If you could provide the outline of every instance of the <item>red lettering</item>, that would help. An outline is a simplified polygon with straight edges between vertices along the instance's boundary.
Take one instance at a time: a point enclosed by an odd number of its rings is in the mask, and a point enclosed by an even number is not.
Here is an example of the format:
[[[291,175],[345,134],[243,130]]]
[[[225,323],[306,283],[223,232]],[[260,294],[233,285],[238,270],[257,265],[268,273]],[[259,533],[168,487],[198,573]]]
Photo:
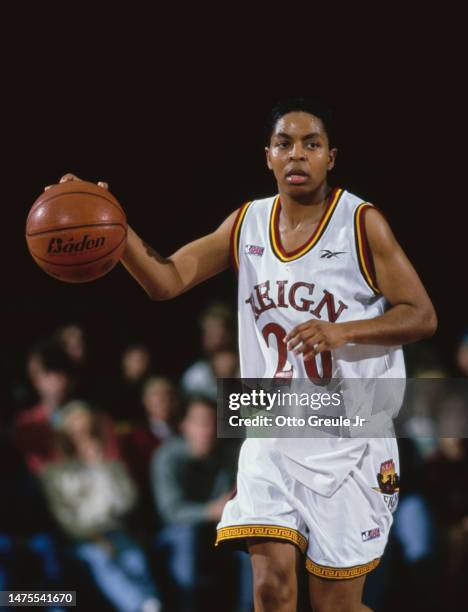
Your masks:
[[[314,302],[314,300],[308,300],[304,298],[300,298],[301,305],[299,306],[296,302],[296,293],[299,288],[304,287],[309,290],[309,295],[311,295],[314,289],[314,284],[302,282],[297,282],[292,285],[290,289],[288,298],[290,303],[292,307],[299,311],[303,312],[308,311],[310,307]]]
[[[262,311],[260,310],[255,306],[253,294],[251,294],[248,299],[245,300],[245,303],[249,303],[251,307],[256,321],[258,319]]]
[[[316,308],[310,312],[319,319],[321,319],[321,312],[326,305],[328,316],[328,321],[332,323],[336,322],[339,317],[343,311],[349,307],[340,300],[338,301],[339,305],[339,309],[337,311],[335,308],[335,303],[334,296],[328,291],[324,290],[324,296]]]
[[[285,302],[285,285],[289,282],[286,280],[279,280],[281,281],[276,281],[276,283],[278,287],[278,302],[277,306],[280,308],[288,308],[288,306]]]
[[[266,311],[272,308],[275,308],[276,306],[275,302],[271,299],[269,295],[270,287],[270,281],[266,281],[254,287],[255,288],[257,300],[260,307],[259,315]]]
[[[267,346],[269,346],[269,339],[270,335],[274,335],[276,339],[278,360],[274,378],[277,378],[289,380],[293,377],[293,366],[286,370],[285,366],[287,362],[287,348],[284,340],[286,333],[284,329],[279,325],[275,323],[269,323],[262,329],[262,334],[266,342]]]

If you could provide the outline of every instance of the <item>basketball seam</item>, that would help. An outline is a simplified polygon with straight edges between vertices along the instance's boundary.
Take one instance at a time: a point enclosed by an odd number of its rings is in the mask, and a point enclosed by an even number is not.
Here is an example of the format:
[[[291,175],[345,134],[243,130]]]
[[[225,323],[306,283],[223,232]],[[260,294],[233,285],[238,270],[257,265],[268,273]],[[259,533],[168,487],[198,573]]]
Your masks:
[[[84,262],[74,263],[57,263],[43,258],[37,255],[30,250],[31,255],[35,258],[47,264],[54,266],[70,267],[79,266],[85,266],[96,262],[102,259],[107,257],[116,251],[122,244],[127,237],[127,231],[121,241],[111,250],[107,252],[99,257],[93,260]]]
[[[41,200],[32,206],[30,213],[28,215],[28,221],[30,216],[36,208],[40,205],[50,201],[57,198],[69,195],[89,195],[101,198],[110,203],[122,213],[125,215],[125,213],[119,203],[108,198],[104,195],[98,193],[85,191],[74,191],[72,192],[66,192],[54,195],[51,196],[43,200]]]
[[[50,233],[56,233],[68,230],[84,228],[89,227],[122,227],[126,232],[126,226],[121,223],[117,223],[113,222],[109,223],[105,222],[101,223],[83,224],[63,227],[54,227],[50,229],[32,233],[26,233],[26,237],[33,237]]]

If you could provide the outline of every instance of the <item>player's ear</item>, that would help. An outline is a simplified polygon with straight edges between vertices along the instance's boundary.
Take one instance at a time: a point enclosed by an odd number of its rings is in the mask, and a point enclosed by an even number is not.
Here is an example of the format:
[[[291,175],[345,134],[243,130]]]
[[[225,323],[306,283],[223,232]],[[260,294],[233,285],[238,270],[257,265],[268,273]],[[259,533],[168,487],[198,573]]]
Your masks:
[[[265,146],[265,150],[266,158],[267,165],[270,170],[272,170],[272,166],[270,158],[270,148],[267,146]]]
[[[332,170],[334,167],[338,150],[337,148],[332,148],[330,149],[329,150],[328,165],[327,167],[328,171]]]

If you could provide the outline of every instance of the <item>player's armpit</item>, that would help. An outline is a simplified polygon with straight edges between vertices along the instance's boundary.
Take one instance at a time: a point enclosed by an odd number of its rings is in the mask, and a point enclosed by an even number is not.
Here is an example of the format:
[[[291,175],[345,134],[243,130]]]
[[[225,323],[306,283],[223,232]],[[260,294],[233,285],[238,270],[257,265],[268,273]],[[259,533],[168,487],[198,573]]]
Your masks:
[[[415,341],[434,334],[437,326],[436,314],[431,301],[417,273],[395,238],[386,220],[375,208],[369,208],[366,212],[365,222],[366,234],[373,260],[378,287],[391,306],[384,315],[354,328],[352,332],[350,341],[366,343],[401,344]]]
[[[166,300],[177,296],[228,268],[230,263],[230,234],[238,211],[234,211],[215,231],[186,245],[167,258],[162,256],[144,242],[134,231],[129,228],[128,245],[121,262],[141,285],[152,299],[159,300]]]

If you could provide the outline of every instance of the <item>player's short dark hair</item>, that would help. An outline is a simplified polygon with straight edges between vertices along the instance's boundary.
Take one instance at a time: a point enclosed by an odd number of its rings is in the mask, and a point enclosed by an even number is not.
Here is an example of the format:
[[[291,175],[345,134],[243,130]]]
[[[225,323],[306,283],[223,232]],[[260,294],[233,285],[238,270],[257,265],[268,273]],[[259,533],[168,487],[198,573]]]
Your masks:
[[[280,100],[274,105],[269,115],[265,128],[265,134],[267,143],[269,143],[273,132],[278,121],[285,115],[292,112],[304,112],[312,115],[320,119],[327,135],[330,147],[335,146],[336,142],[335,123],[335,113],[333,108],[322,100],[317,98],[305,97],[295,97]]]

